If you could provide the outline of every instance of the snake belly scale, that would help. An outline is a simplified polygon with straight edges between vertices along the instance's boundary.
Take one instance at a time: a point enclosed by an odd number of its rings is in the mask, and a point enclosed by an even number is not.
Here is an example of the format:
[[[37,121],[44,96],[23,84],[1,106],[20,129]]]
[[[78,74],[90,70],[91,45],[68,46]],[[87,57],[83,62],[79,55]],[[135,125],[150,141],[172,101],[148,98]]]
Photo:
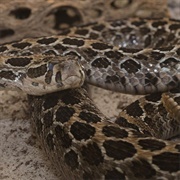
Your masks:
[[[126,25],[123,21],[114,21],[105,26],[91,25],[83,28],[90,29],[84,32],[82,28],[74,29],[59,36],[55,36],[31,39],[25,39],[21,41],[0,46],[0,84],[3,88],[14,87],[19,88],[31,95],[32,88],[37,88],[29,98],[32,111],[32,118],[38,135],[48,155],[52,158],[55,165],[66,178],[73,179],[157,179],[163,177],[167,179],[178,179],[180,176],[180,143],[157,139],[162,138],[166,139],[179,134],[180,119],[179,115],[180,103],[179,95],[180,69],[180,48],[179,39],[180,25],[179,21],[169,20],[137,20],[130,19]],[[104,117],[91,101],[84,89],[75,88],[83,83],[84,74],[87,82],[109,89],[113,89],[124,93],[143,94],[167,91],[172,89],[172,94],[164,94],[160,93],[149,95],[135,102],[123,110],[114,122],[111,121]],[[61,92],[52,92],[64,89],[71,86],[66,86],[70,81],[66,82],[67,78],[63,78],[67,71],[70,71],[71,81],[78,77],[77,83],[75,83],[72,90],[65,90]],[[159,36],[164,42],[171,41],[167,38],[172,32],[174,35],[169,46],[160,46],[159,38],[152,38]],[[118,26],[120,34],[112,34],[107,42],[102,42],[102,34],[106,35],[110,32],[114,33],[112,27],[118,32]],[[119,41],[120,35],[129,30],[134,35]],[[133,38],[137,39],[130,42],[144,45],[137,48],[129,48],[128,41]],[[72,64],[78,69],[78,73],[71,75],[73,69],[68,61],[77,60]],[[135,29],[140,25],[146,33],[141,32]],[[57,84],[53,89],[47,90],[51,83]],[[159,115],[153,117],[151,115],[153,110],[155,113],[158,109]],[[92,29],[99,32],[92,37]],[[143,36],[138,43],[138,36]],[[161,133],[155,131],[161,129]],[[103,34],[103,29],[107,30]],[[82,65],[82,69],[77,68]],[[167,35],[162,36],[163,32]],[[153,127],[154,124],[159,127]],[[122,31],[125,27],[126,31]]]

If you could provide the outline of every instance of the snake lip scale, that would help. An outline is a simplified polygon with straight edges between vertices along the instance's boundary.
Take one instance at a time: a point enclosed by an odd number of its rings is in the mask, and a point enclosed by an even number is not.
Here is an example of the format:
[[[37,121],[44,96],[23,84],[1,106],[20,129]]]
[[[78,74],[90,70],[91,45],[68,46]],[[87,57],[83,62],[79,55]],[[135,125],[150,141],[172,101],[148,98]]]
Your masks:
[[[166,18],[161,20],[141,19],[133,19],[104,22],[72,29],[65,31],[60,35],[37,38],[30,38],[0,46],[0,84],[2,88],[14,88],[22,90],[28,94],[32,115],[33,124],[45,150],[57,169],[68,179],[158,179],[162,177],[166,179],[178,179],[180,175],[180,143],[165,140],[179,134],[180,130],[180,41],[180,22]],[[125,93],[138,94],[150,94],[134,102],[125,108],[114,121],[107,119],[92,102],[84,88],[80,88],[84,81],[105,88]],[[168,37],[173,33],[174,35],[170,42]],[[163,42],[169,42],[170,46],[165,46]],[[92,33],[97,34],[90,38]]]

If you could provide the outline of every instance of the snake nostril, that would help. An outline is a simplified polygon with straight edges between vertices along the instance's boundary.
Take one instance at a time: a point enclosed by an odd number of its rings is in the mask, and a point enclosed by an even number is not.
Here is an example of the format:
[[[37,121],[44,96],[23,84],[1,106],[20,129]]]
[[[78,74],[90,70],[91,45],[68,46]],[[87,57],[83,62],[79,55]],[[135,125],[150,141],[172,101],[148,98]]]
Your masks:
[[[53,16],[54,14],[55,24],[53,28],[57,30],[62,29],[68,28],[78,24],[82,22],[82,18],[79,12],[75,7],[69,6],[60,6],[60,7],[53,9],[52,12],[50,12],[48,16],[52,15],[53,13]]]
[[[21,19],[21,20],[29,18],[29,17],[31,14],[31,9],[30,9],[26,7],[20,7],[22,8],[18,8],[14,10],[10,11],[10,15],[14,16],[16,19]]]
[[[110,3],[112,4],[110,4],[113,9],[119,9],[124,8],[132,4],[132,0],[124,0],[118,1],[120,0],[115,0]]]

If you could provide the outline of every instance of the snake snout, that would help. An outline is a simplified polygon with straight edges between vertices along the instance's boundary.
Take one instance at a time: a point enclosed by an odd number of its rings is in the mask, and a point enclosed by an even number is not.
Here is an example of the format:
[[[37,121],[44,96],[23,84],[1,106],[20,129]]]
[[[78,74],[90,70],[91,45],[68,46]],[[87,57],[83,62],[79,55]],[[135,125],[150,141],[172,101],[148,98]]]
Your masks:
[[[75,61],[71,60],[73,61],[66,61],[66,65],[65,63],[64,66],[61,71],[61,75],[62,81],[63,86],[67,88],[72,88],[79,87],[83,84],[85,79],[85,75],[82,67],[78,62],[79,61]]]

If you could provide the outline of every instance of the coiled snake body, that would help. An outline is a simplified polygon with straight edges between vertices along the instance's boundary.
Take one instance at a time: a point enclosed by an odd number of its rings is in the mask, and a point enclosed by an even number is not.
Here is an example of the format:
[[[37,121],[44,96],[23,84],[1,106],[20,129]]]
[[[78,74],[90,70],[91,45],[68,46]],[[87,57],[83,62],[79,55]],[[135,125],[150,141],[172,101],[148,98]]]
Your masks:
[[[70,31],[65,31],[59,36],[46,37],[33,39],[27,39],[17,42],[0,46],[0,84],[2,88],[14,87],[19,88],[28,93],[36,96],[29,96],[32,110],[32,117],[38,134],[47,152],[52,159],[56,166],[67,179],[157,179],[163,177],[167,179],[178,179],[180,176],[180,144],[158,139],[159,138],[166,139],[178,134],[180,130],[180,115],[179,111],[180,107],[179,91],[180,73],[180,46],[179,41],[180,25],[179,21],[165,19],[161,20],[152,20],[130,19],[127,21],[116,21],[75,28]],[[104,117],[88,97],[86,91],[77,87],[83,84],[85,78],[87,82],[109,89],[113,89],[125,93],[139,94],[156,93],[147,96],[133,103],[122,111],[117,119],[113,122]],[[75,89],[52,93],[53,91],[62,90],[73,86]],[[164,94],[159,93],[173,89],[172,91]],[[170,42],[168,46],[165,45]],[[51,94],[43,95],[47,93]]]

